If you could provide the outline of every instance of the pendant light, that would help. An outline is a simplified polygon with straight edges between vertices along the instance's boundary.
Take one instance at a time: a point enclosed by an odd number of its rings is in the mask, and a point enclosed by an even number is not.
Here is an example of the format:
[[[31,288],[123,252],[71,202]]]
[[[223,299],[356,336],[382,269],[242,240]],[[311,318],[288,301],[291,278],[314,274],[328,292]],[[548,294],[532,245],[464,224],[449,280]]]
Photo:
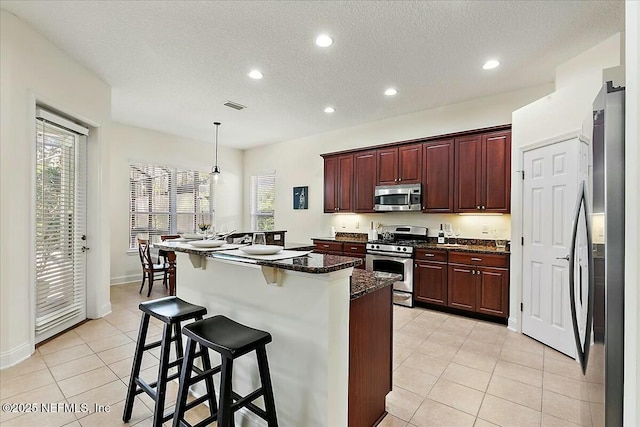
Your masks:
[[[221,173],[220,169],[218,165],[218,131],[219,125],[222,123],[218,122],[214,122],[215,127],[216,125],[215,142],[215,164],[212,169],[212,172],[214,181],[218,181],[219,178]]]

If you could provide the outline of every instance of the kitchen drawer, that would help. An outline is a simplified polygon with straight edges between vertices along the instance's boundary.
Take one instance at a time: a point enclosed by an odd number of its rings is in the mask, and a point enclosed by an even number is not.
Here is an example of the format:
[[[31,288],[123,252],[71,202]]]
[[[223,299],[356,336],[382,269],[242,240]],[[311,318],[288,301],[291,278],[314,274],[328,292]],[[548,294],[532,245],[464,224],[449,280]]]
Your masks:
[[[474,253],[464,252],[460,252],[450,251],[448,261],[451,264],[460,264],[507,268],[509,267],[509,260],[507,255],[497,254]]]
[[[344,249],[343,249],[345,256],[349,256],[352,254],[361,254],[361,255],[366,253],[365,244],[349,243],[344,243]]]
[[[323,252],[332,252],[342,254],[343,250],[343,242],[318,241],[314,241],[314,246],[315,244],[316,251]]]
[[[415,257],[416,260],[424,261],[447,262],[447,253],[446,251],[426,249],[417,249]]]

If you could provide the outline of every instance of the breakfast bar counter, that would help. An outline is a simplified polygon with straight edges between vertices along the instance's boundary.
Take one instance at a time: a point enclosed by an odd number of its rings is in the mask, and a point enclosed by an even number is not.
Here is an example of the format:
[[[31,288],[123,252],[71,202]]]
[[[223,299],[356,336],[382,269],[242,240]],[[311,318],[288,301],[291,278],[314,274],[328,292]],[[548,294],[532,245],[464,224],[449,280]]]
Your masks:
[[[372,425],[385,414],[384,399],[391,386],[392,305],[390,285],[398,278],[354,270],[362,261],[356,258],[300,252],[303,256],[275,260],[250,258],[234,255],[238,250],[208,251],[190,249],[186,244],[164,242],[154,245],[175,255],[177,268],[177,296],[189,302],[205,306],[209,316],[221,314],[248,326],[267,331],[273,336],[273,342],[267,346],[279,426],[323,426]],[[260,383],[255,361],[247,356],[234,362],[233,387],[241,396],[252,392]],[[251,412],[241,410],[236,413],[236,426],[262,425]],[[371,384],[371,369],[375,369],[378,382]],[[368,324],[371,317],[381,318],[379,324]]]

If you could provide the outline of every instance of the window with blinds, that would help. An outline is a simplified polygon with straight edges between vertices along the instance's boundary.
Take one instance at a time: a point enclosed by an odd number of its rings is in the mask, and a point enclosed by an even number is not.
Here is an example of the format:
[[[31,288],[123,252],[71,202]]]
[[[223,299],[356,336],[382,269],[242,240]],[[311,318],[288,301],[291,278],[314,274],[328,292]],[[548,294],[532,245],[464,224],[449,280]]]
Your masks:
[[[135,163],[130,165],[130,230],[129,249],[137,248],[137,238],[147,238],[152,241],[158,241],[161,234],[177,234],[196,231],[201,223],[212,224],[213,220],[212,188],[210,174],[196,171],[190,171],[164,166]]]
[[[85,319],[86,315],[86,158],[86,135],[89,130],[38,108],[36,123],[35,226],[35,340],[39,342]],[[79,129],[84,134],[79,134],[52,121],[66,124],[70,127]]]
[[[275,172],[266,174],[253,176],[251,178],[251,192],[250,196],[251,224],[252,230],[261,231],[265,231],[274,230],[275,223],[274,214],[275,190]]]

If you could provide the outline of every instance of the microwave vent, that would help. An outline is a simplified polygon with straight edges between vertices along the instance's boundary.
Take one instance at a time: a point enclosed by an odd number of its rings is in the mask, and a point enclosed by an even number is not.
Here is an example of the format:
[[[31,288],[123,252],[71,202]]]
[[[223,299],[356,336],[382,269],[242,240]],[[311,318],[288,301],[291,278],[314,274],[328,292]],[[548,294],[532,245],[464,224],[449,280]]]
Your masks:
[[[244,106],[238,103],[232,101],[228,101],[223,104],[223,105],[236,110],[242,110],[246,108],[246,106]]]

